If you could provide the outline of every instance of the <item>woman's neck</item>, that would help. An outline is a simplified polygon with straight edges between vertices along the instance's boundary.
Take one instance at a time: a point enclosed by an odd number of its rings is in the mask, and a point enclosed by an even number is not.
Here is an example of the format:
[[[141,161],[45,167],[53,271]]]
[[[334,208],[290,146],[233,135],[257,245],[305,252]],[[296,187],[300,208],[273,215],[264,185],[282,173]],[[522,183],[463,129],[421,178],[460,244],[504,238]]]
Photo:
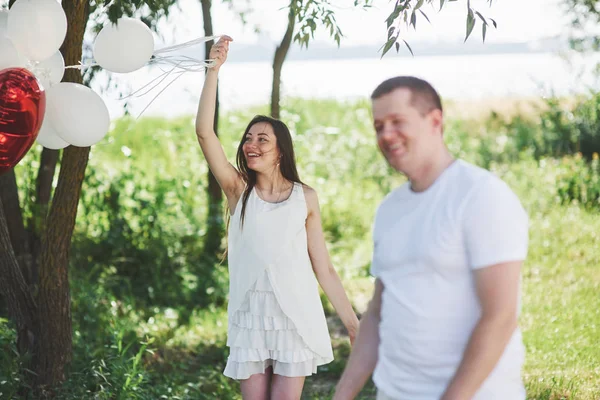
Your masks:
[[[278,168],[272,173],[258,173],[257,176],[256,185],[262,193],[269,193],[271,194],[283,192],[289,190],[291,182],[284,177]]]

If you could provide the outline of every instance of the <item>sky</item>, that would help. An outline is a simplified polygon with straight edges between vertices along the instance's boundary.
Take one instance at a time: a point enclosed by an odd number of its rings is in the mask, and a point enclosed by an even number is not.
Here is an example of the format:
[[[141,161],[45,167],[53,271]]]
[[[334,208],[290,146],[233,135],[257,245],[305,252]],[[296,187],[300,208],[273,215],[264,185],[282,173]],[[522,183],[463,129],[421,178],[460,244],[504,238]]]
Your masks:
[[[560,34],[564,32],[568,22],[561,8],[562,0],[493,0],[492,7],[487,0],[471,0],[472,6],[486,17],[494,18],[498,24],[498,29],[488,29],[486,42],[522,42]],[[250,3],[254,11],[248,14],[248,23],[244,27],[235,13],[228,6],[218,1],[214,1],[212,11],[215,33],[231,35],[236,43],[247,44],[257,44],[261,42],[275,43],[280,41],[286,27],[287,21],[285,6],[288,2],[284,0],[234,0],[235,10],[244,10]],[[393,2],[386,0],[374,0],[374,7],[366,11],[353,8],[353,0],[331,0],[336,6],[337,20],[345,37],[342,42],[342,46],[349,46],[383,44],[386,39],[385,20],[393,7]],[[429,4],[422,8],[430,19],[431,25],[422,17],[417,22],[417,30],[405,28],[403,37],[410,41],[423,41],[440,43],[463,41],[465,34],[466,12],[466,0],[447,2],[439,13],[439,0],[434,0],[435,7]],[[174,10],[170,18],[161,25],[161,32],[167,44],[172,44],[203,36],[202,17],[199,0],[180,0],[181,11]],[[481,26],[479,20],[470,40],[481,40]],[[330,41],[326,32],[321,31],[316,35],[315,40],[321,42]],[[257,26],[261,28],[261,34],[256,34],[253,29]]]
[[[488,0],[471,0],[472,6],[486,17],[494,18],[498,24],[498,29],[488,29],[487,42],[522,42],[565,33],[568,21],[561,7],[564,0],[492,0],[491,7]],[[233,0],[233,9],[222,1],[214,0],[212,8],[213,23],[216,34],[227,34],[233,37],[236,43],[247,44],[273,44],[280,41],[287,25],[286,6],[290,0]],[[394,6],[391,0],[374,0],[372,8],[367,11],[353,8],[354,0],[330,0],[335,6],[338,23],[344,34],[342,46],[373,45],[380,45],[386,42],[385,20]],[[430,19],[431,24],[421,17],[417,22],[417,30],[404,28],[403,38],[409,41],[423,41],[439,43],[462,41],[465,35],[466,0],[447,1],[440,13],[438,6],[440,1],[434,0],[432,5],[426,5],[422,8]],[[176,44],[204,36],[200,0],[179,0],[178,9],[172,9],[170,18],[159,25],[160,37],[156,37],[157,47]],[[236,12],[250,9],[254,10],[247,14],[248,23],[243,26]],[[329,39],[327,32],[319,31],[314,41],[334,43]],[[479,20],[470,40],[481,40],[481,26]],[[8,0],[0,0],[0,6],[7,7]],[[256,27],[260,28],[261,34],[253,32]]]

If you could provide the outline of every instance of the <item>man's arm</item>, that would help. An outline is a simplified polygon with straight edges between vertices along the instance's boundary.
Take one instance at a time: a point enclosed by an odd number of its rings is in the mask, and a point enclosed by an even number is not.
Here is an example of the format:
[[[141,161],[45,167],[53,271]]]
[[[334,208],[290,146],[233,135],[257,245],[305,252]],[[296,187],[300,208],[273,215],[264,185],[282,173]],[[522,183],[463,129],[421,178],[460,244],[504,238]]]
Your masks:
[[[374,294],[367,310],[360,321],[358,334],[347,365],[337,386],[333,400],[345,400],[354,399],[363,387],[375,368],[378,356],[380,311],[381,305],[381,298],[384,287],[380,280],[376,279]]]
[[[458,368],[445,393],[441,400],[471,399],[478,390],[497,364],[517,326],[521,263],[526,259],[528,246],[528,216],[519,199],[506,183],[495,177],[480,181],[473,191],[465,210],[463,230],[469,265],[472,271],[477,295],[481,310],[479,320],[472,332]]]
[[[498,264],[480,269],[474,270],[477,293],[481,306],[481,316],[471,336],[458,369],[450,384],[443,395],[441,400],[467,400],[472,398],[479,388],[495,367],[517,326],[517,314],[521,261]]]

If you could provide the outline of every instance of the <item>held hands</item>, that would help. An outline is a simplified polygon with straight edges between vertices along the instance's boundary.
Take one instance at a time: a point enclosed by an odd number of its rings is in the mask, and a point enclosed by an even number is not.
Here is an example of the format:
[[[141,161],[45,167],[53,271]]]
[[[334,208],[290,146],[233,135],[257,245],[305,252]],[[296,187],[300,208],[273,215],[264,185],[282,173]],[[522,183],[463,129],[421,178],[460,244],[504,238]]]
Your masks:
[[[224,35],[213,45],[209,54],[209,59],[214,61],[214,66],[210,68],[218,72],[219,69],[226,61],[229,48],[229,42],[234,41],[231,37]]]

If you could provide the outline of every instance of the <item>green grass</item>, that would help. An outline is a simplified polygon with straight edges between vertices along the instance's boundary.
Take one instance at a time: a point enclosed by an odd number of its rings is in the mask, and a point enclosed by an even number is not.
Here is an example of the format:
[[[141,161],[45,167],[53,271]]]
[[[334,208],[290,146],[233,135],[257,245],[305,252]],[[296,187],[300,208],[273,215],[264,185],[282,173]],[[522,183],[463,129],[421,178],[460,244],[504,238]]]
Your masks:
[[[527,351],[527,361],[525,369],[525,377],[529,385],[530,394],[545,399],[548,392],[566,395],[570,393],[581,399],[600,399],[600,292],[600,278],[598,236],[600,229],[600,216],[574,208],[560,207],[541,215],[533,221],[531,251],[523,276],[524,290],[522,323]]]

